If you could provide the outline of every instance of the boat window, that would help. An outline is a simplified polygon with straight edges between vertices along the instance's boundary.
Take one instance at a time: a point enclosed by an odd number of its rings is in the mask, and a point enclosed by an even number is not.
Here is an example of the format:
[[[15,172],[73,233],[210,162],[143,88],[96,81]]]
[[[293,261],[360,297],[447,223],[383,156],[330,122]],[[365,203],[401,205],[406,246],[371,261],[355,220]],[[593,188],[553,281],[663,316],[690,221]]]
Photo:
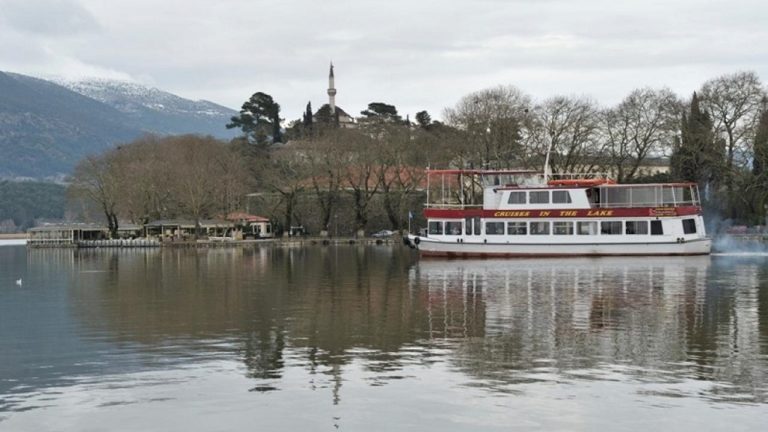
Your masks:
[[[674,188],[670,187],[662,187],[662,201],[659,205],[675,205]]]
[[[651,235],[663,235],[663,231],[662,222],[661,220],[652,220],[651,223]]]
[[[507,222],[507,234],[512,235],[527,235],[527,222]]]
[[[552,202],[557,204],[566,203],[572,203],[571,197],[569,191],[553,191],[552,194]]]
[[[510,194],[508,200],[508,204],[526,204],[526,192],[522,191],[516,191],[514,192],[510,192]]]
[[[548,235],[550,231],[550,222],[530,222],[530,235]]]
[[[658,190],[658,186],[634,186],[627,189],[629,192],[629,196],[630,200],[627,205],[633,207],[657,206],[658,202],[658,198],[659,194]]]
[[[558,222],[553,222],[553,235],[573,235],[574,231],[573,222],[567,221],[569,222],[556,221]]]
[[[445,234],[448,235],[461,235],[462,231],[462,222],[458,221],[449,221],[445,222]]]
[[[580,235],[597,235],[598,231],[597,226],[597,221],[585,221],[583,222],[577,222],[577,233]]]
[[[628,235],[648,235],[648,225],[647,221],[626,221],[625,232]]]
[[[505,222],[486,222],[485,229],[486,235],[504,235],[504,228]]]
[[[467,235],[471,235],[472,233],[472,218],[466,218],[465,221],[465,234]]]
[[[474,217],[473,220],[473,227],[474,235],[478,236],[481,235],[481,221],[480,217]]]
[[[530,199],[530,204],[549,204],[549,191],[531,191],[529,201]]]
[[[601,224],[601,234],[606,235],[618,235],[622,234],[622,221],[602,221]]]
[[[430,221],[428,224],[428,233],[431,235],[442,235],[443,233],[443,222],[439,221]]]
[[[696,224],[694,219],[684,219],[683,221],[682,219],[683,230],[685,234],[692,234],[696,233]]]

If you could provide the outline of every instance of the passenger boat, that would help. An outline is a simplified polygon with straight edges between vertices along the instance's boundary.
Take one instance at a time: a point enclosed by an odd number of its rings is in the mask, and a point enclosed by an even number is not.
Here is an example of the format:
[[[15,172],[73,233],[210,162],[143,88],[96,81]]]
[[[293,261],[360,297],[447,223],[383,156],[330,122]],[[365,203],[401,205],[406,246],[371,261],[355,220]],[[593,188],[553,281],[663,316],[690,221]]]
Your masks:
[[[427,200],[424,211],[428,226],[418,234],[409,234],[403,239],[406,244],[419,250],[423,256],[486,257],[652,255],[705,255],[711,252],[711,240],[706,234],[698,188],[696,183],[618,184],[604,176],[548,175],[526,170],[427,170]]]

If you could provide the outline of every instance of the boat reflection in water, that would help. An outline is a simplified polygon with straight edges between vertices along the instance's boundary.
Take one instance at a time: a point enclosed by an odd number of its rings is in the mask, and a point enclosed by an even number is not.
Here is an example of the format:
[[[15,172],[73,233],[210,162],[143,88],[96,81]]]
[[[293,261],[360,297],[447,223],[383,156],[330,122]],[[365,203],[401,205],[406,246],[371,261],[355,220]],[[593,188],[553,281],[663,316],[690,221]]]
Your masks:
[[[621,258],[550,260],[422,260],[411,268],[410,281],[412,289],[420,291],[428,311],[430,333],[433,338],[463,337],[452,360],[463,371],[479,380],[477,385],[510,392],[514,384],[575,379],[602,380],[632,379],[661,384],[682,384],[659,390],[664,396],[692,396],[723,401],[766,402],[768,362],[768,293],[767,270],[762,262],[719,260],[712,262],[709,257]]]

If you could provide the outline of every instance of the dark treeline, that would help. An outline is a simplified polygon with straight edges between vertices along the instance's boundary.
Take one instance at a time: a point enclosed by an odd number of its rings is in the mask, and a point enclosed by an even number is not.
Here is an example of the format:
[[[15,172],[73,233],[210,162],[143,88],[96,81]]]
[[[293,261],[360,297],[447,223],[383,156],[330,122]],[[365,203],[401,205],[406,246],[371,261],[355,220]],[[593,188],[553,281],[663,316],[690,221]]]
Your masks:
[[[65,186],[56,183],[29,181],[0,181],[0,233],[7,232],[19,232],[31,227],[40,219],[60,219],[64,217],[65,209]]]
[[[499,86],[468,94],[443,113],[444,122],[434,121],[426,110],[404,120],[393,105],[374,101],[353,122],[343,121],[325,105],[314,114],[309,103],[302,118],[283,125],[279,105],[270,95],[259,92],[250,97],[228,127],[241,130],[241,137],[227,143],[210,138],[187,136],[166,138],[146,137],[81,162],[72,178],[71,196],[100,212],[113,229],[122,219],[138,223],[169,217],[212,218],[233,210],[246,210],[270,216],[279,232],[300,224],[314,233],[349,234],[385,228],[402,229],[407,225],[409,210],[419,217],[425,168],[524,168],[541,170],[548,150],[553,173],[606,173],[620,182],[691,181],[699,183],[707,209],[737,221],[754,224],[764,221],[768,204],[768,118],[765,89],[755,73],[741,72],[710,79],[684,100],[667,88],[634,90],[615,106],[606,108],[586,97],[556,96],[539,102],[512,86]],[[660,164],[671,167],[668,173],[648,168]]]

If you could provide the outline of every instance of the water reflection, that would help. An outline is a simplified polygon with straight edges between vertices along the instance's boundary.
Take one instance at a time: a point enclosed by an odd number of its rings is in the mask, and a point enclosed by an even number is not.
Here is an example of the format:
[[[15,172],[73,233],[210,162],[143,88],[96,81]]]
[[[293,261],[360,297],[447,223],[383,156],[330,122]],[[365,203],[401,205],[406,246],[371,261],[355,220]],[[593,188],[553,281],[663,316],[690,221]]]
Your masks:
[[[766,402],[766,294],[766,273],[763,263],[720,261],[699,257],[657,260],[615,259],[610,260],[421,262],[413,268],[412,285],[425,287],[431,293],[447,296],[452,292],[473,294],[464,304],[464,310],[475,310],[478,306],[474,299],[481,298],[485,317],[485,334],[483,338],[469,338],[458,343],[454,360],[461,370],[481,380],[480,385],[502,391],[517,383],[574,379],[616,379],[619,373],[626,379],[667,383],[683,383],[690,379],[717,382],[697,395],[715,400]]]
[[[499,396],[523,395],[552,384],[588,389],[587,382],[625,383],[638,395],[649,399],[686,397],[718,403],[766,403],[768,355],[768,266],[765,260],[708,258],[437,261],[418,260],[405,248],[349,247],[121,250],[0,250],[0,285],[24,272],[25,288],[0,290],[0,404],[0,421],[3,412],[37,409],[32,396],[73,386],[121,382],[119,377],[137,373],[158,373],[148,381],[181,387],[185,379],[174,371],[190,371],[212,377],[234,373],[248,381],[244,393],[300,395],[299,389],[308,389],[338,407],[347,399],[345,391],[360,393],[359,384],[370,389],[407,382],[418,395],[420,385],[446,392],[454,386]],[[566,399],[574,390],[562,390]],[[437,374],[440,382],[427,382]]]

